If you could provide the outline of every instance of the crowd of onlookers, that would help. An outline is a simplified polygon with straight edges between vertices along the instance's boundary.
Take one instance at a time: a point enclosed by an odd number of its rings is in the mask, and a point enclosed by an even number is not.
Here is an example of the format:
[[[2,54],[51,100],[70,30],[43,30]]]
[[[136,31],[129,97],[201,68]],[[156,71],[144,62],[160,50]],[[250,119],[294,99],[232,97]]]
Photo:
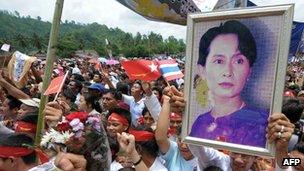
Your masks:
[[[7,70],[3,68],[0,73],[0,170],[10,171],[37,170],[51,170],[57,168],[64,170],[101,170],[122,171],[133,170],[142,171],[146,170],[157,171],[167,170],[171,171],[202,170],[210,171],[225,170],[304,170],[304,160],[298,167],[288,167],[282,166],[282,159],[288,157],[295,157],[304,159],[303,132],[303,123],[301,119],[304,106],[304,88],[303,81],[304,69],[300,63],[288,65],[282,112],[274,114],[270,117],[267,137],[269,141],[274,143],[276,147],[276,158],[259,157],[218,150],[211,148],[186,144],[181,141],[181,135],[182,117],[186,103],[183,94],[184,80],[180,79],[169,82],[170,88],[162,77],[155,81],[130,80],[120,64],[114,65],[108,65],[87,59],[75,59],[59,59],[54,63],[53,78],[69,73],[61,91],[56,99],[54,94],[50,95],[43,111],[45,122],[45,133],[53,129],[59,131],[64,128],[64,123],[70,124],[74,131],[80,129],[90,133],[97,132],[91,136],[78,136],[76,132],[71,143],[79,145],[75,148],[71,148],[68,144],[62,144],[58,147],[44,148],[39,148],[34,144],[37,128],[39,106],[42,89],[42,83],[45,65],[45,61],[38,60],[32,64],[26,85],[19,90],[9,78]],[[285,132],[278,137],[276,128],[277,124],[284,125]],[[100,127],[93,124],[89,129],[83,129],[89,120],[96,121]],[[179,63],[181,70],[184,71],[184,63]],[[81,117],[85,117],[85,122],[81,123]],[[43,161],[43,156],[47,157],[48,161]]]

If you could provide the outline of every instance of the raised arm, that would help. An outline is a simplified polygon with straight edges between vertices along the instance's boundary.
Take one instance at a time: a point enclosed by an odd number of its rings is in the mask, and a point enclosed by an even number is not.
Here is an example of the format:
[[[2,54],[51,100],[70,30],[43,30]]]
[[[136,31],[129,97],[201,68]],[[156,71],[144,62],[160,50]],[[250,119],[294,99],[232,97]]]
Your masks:
[[[9,94],[17,99],[30,99],[30,96],[20,90],[14,86],[4,79],[2,71],[0,69],[0,85],[7,90]]]
[[[160,150],[163,154],[167,153],[170,147],[170,143],[168,139],[167,133],[170,121],[169,122],[170,106],[170,99],[168,96],[164,95],[163,98],[163,105],[160,113],[159,118],[157,122],[157,127],[155,133],[155,137]]]
[[[150,170],[148,168],[142,160],[141,156],[138,153],[135,148],[135,137],[132,135],[124,132],[121,134],[117,133],[117,140],[119,143],[121,151],[122,150],[127,153],[127,155],[131,157],[132,161],[136,171],[146,171]]]
[[[142,85],[144,91],[146,95],[144,102],[151,115],[155,121],[157,121],[159,117],[159,114],[161,110],[161,106],[159,102],[159,101],[156,96],[152,91],[149,83],[147,82],[143,82]]]

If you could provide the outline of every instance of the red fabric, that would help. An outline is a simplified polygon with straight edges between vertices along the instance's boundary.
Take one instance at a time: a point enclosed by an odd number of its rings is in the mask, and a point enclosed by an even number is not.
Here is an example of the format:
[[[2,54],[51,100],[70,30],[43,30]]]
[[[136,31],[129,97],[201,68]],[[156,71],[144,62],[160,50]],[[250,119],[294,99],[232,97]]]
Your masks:
[[[40,149],[37,148],[33,149],[22,147],[14,147],[4,146],[0,146],[0,157],[4,158],[8,158],[12,157],[16,158],[25,156],[30,154],[34,152],[35,151],[41,162],[44,163],[48,162],[49,159],[48,159],[47,155],[43,153]]]
[[[71,113],[66,116],[66,118],[69,122],[76,118],[77,118],[82,122],[84,123],[86,120],[88,116],[88,113],[84,112],[73,112]]]
[[[123,124],[124,125],[128,126],[129,124],[128,120],[124,117],[116,113],[112,113],[108,118],[108,121],[117,121]]]
[[[23,147],[12,147],[4,146],[0,146],[0,157],[5,158],[14,157],[16,158],[24,156],[31,154],[31,153],[35,151],[32,149],[27,148]]]
[[[131,81],[136,79],[146,81],[150,81],[157,80],[161,75],[161,73],[159,72],[157,63],[153,61],[147,60],[142,60],[144,59],[140,60],[124,61],[121,63]]]
[[[129,130],[129,133],[133,135],[134,135],[135,139],[135,141],[139,142],[148,141],[152,140],[154,137],[154,133],[147,131],[130,130]]]
[[[36,148],[35,151],[39,159],[42,164],[45,163],[47,163],[49,160],[48,156],[40,149],[38,148]]]
[[[137,119],[137,123],[140,125],[144,124],[144,117],[142,116]]]
[[[15,130],[17,132],[22,132],[31,133],[35,134],[36,133],[36,129],[37,125],[35,124],[30,123],[21,121],[17,121],[15,125],[16,125]]]
[[[48,95],[60,92],[62,87],[61,86],[64,81],[64,75],[62,76],[60,76],[53,79],[45,92],[44,95]]]

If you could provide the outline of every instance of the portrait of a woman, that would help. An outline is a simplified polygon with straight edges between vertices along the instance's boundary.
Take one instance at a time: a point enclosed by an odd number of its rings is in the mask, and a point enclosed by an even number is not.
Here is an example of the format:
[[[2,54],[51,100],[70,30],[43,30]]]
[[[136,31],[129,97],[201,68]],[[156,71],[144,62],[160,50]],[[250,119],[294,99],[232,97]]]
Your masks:
[[[257,56],[257,49],[255,40],[251,32],[245,25],[238,21],[234,20],[229,20],[219,26],[209,29],[201,38],[199,44],[199,56],[197,64],[198,75],[206,82],[209,92],[210,110],[198,116],[194,122],[189,136],[206,139],[223,141],[231,143],[260,147],[266,147],[266,128],[269,111],[262,109],[246,103],[241,94],[252,72],[252,68]]]

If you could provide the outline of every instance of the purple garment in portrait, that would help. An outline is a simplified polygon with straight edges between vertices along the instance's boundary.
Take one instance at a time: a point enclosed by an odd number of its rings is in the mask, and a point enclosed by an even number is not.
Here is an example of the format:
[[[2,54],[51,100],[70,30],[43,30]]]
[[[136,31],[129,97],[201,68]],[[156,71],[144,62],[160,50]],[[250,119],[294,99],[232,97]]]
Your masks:
[[[211,116],[211,112],[208,112],[199,116],[195,121],[192,126],[190,136],[195,137],[212,140],[218,140],[237,144],[248,145],[257,147],[261,147],[265,148],[266,144],[266,127],[268,123],[267,120],[269,112],[250,106],[246,106],[241,109],[227,116],[217,118],[216,120]]]

